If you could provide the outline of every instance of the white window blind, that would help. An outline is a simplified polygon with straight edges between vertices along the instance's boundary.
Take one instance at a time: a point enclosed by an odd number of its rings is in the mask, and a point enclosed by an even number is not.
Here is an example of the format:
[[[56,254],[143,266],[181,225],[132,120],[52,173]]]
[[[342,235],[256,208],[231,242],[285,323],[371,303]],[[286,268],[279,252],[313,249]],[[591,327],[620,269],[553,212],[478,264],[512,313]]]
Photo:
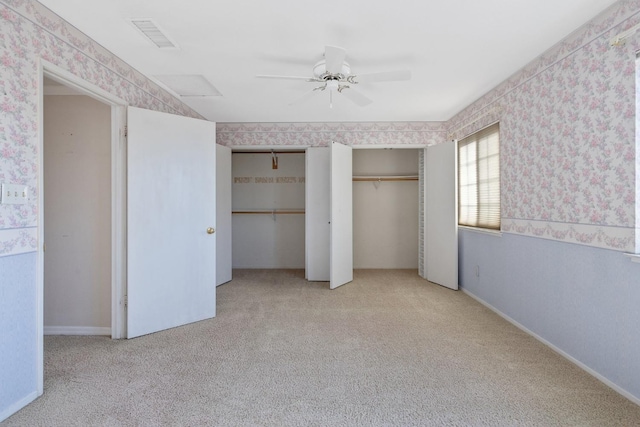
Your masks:
[[[459,224],[469,226],[494,229],[500,229],[500,173],[499,150],[499,124],[494,124],[460,141],[458,149],[459,193]]]

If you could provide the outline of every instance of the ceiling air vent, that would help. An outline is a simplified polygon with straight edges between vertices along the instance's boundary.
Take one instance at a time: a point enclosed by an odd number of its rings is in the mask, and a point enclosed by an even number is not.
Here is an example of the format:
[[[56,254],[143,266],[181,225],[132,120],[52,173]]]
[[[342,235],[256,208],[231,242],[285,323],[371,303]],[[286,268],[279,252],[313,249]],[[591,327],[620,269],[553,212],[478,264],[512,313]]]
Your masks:
[[[145,36],[155,45],[159,48],[166,49],[174,49],[178,47],[173,41],[169,39],[152,19],[146,18],[133,18],[129,21]]]

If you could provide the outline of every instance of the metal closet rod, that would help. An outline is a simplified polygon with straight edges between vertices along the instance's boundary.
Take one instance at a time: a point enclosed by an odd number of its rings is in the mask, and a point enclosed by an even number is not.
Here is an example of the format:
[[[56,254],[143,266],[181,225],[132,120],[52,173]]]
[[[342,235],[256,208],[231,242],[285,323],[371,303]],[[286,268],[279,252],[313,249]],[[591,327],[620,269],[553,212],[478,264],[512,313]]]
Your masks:
[[[305,214],[305,210],[247,210],[241,210],[239,211],[232,211],[232,214],[249,214],[264,215],[287,214]]]

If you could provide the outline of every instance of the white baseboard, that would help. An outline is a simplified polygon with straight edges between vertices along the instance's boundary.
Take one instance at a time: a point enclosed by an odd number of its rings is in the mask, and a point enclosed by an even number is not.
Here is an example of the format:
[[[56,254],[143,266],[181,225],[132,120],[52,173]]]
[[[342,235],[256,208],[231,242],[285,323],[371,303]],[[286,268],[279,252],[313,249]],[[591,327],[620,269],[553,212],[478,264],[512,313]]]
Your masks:
[[[90,335],[111,336],[111,327],[85,327],[63,326],[44,326],[44,335]]]
[[[11,405],[7,408],[0,412],[0,422],[5,420],[32,402],[38,397],[38,392],[34,391],[17,402]]]
[[[494,312],[512,324],[552,349],[557,353],[576,365],[606,385],[636,404],[640,406],[640,397],[634,395],[605,377],[548,341],[527,328],[523,325],[497,309],[477,296],[465,289],[461,288],[462,291],[469,296]]]

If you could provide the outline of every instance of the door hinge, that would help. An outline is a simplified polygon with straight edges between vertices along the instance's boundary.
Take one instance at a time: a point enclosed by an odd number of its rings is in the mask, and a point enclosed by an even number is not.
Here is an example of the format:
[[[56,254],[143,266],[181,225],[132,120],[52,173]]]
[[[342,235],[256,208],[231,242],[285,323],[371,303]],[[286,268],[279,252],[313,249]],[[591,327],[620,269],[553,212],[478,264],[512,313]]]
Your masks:
[[[127,138],[128,136],[128,125],[125,125],[124,128],[124,137]]]
[[[43,243],[43,252],[47,251],[46,250],[46,243]]]
[[[128,295],[124,295],[123,300],[124,308],[126,309],[128,306]]]

